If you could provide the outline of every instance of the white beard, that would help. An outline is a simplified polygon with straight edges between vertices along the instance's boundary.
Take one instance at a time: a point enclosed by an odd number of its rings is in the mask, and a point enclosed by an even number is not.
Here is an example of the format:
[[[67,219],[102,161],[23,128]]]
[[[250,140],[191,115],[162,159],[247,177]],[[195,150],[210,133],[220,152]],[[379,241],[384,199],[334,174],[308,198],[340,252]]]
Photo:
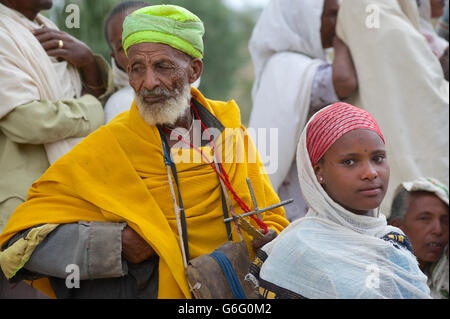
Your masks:
[[[190,106],[191,94],[191,88],[190,84],[186,84],[180,93],[179,90],[175,90],[176,96],[175,98],[171,98],[162,103],[148,104],[143,99],[138,93],[135,93],[135,101],[140,115],[150,126],[166,124],[169,125],[173,125],[177,120],[185,115],[186,111]]]

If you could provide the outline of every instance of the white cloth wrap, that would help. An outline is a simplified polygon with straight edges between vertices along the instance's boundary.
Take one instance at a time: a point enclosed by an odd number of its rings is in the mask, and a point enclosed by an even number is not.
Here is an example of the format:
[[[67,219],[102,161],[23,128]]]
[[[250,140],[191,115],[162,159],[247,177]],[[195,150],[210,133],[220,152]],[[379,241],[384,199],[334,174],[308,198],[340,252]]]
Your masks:
[[[258,150],[263,156],[270,143],[270,128],[278,128],[278,157],[276,163],[263,162],[269,177],[275,190],[277,190],[286,177],[295,159],[295,155],[298,139],[306,121],[310,105],[311,89],[317,69],[326,59],[326,55],[323,49],[320,36],[321,18],[324,0],[272,0],[262,13],[254,29],[249,45],[251,55],[255,70],[255,82],[252,90],[253,108],[248,127],[266,129],[266,142],[257,140]]]
[[[0,4],[0,66],[10,77],[0,78],[0,86],[4,92],[4,99],[0,104],[0,119],[19,106],[37,100],[48,100],[53,102],[81,97],[82,83],[78,70],[66,61],[59,62],[56,58],[49,57],[38,40],[30,31],[44,26],[53,29],[58,29],[54,23],[39,13],[33,22],[18,12]],[[46,150],[48,159],[51,164],[75,146],[82,138],[69,138],[44,145]]]
[[[305,199],[310,207],[307,215],[291,224],[273,241],[261,248],[269,255],[260,272],[260,278],[311,299],[334,298],[342,299],[365,298],[430,298],[427,278],[421,271],[415,256],[403,246],[396,247],[390,242],[380,238],[391,232],[405,235],[400,229],[387,225],[386,218],[382,213],[377,216],[361,216],[348,211],[332,200],[317,181],[306,146],[306,128],[300,138],[297,153],[297,164],[300,183]]]
[[[449,82],[445,80],[441,64],[430,48],[425,38],[419,30],[419,17],[416,1],[406,0],[343,0],[339,12],[336,33],[349,48],[357,71],[359,92],[350,98],[349,103],[369,111],[378,123],[386,141],[387,158],[391,169],[389,187],[382,205],[382,212],[388,216],[390,206],[396,186],[405,181],[410,181],[424,176],[436,178],[448,186],[449,180]],[[370,13],[366,13],[366,8],[374,8],[378,8],[380,27],[368,28],[366,23]]]

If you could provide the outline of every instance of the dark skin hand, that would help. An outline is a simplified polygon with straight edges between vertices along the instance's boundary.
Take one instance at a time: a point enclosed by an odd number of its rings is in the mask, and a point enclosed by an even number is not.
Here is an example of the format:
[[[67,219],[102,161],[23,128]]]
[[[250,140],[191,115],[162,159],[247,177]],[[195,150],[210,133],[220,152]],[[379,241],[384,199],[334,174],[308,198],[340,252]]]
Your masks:
[[[256,239],[252,240],[252,245],[253,249],[255,252],[265,245],[266,244],[271,241],[277,237],[277,233],[276,231],[272,229],[268,229],[267,235],[266,233],[263,238],[259,239]],[[261,228],[260,232],[263,233],[265,232]]]
[[[129,262],[134,263],[140,263],[155,255],[155,252],[151,246],[138,234],[130,227],[126,226],[122,232],[122,254],[125,259]],[[256,239],[252,241],[252,246],[255,252],[263,246],[277,237],[276,231],[272,229],[269,229],[267,234],[262,239]],[[263,234],[263,229],[259,231]]]
[[[155,255],[155,252],[151,246],[138,234],[130,227],[127,225],[122,232],[122,254],[125,259],[129,262],[134,263],[140,263]]]
[[[47,28],[43,28],[34,30],[33,33],[46,51],[49,56],[64,60],[68,62],[80,70],[86,86],[82,94],[91,94],[98,97],[106,91],[102,81],[100,70],[96,62],[93,54],[87,45],[68,34],[64,32]],[[58,48],[59,40],[63,40],[63,48]]]

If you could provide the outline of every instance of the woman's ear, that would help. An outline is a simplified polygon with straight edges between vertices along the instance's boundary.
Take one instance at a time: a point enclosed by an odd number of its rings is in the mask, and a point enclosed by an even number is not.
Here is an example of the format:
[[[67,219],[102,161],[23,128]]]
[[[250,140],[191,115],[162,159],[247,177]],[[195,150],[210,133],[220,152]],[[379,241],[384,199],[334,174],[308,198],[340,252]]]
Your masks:
[[[318,182],[321,184],[323,184],[324,180],[323,174],[323,170],[321,162],[320,161],[314,165],[313,168],[315,174]]]
[[[202,60],[198,58],[195,58],[190,61],[189,83],[191,84],[198,80],[200,77],[203,71],[203,64]]]

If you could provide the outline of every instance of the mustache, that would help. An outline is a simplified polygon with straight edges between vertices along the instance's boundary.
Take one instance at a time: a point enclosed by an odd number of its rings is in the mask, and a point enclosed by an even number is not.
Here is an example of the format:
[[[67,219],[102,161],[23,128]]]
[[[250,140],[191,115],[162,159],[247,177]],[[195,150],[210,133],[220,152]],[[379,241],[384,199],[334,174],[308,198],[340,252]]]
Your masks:
[[[158,97],[171,98],[172,96],[171,92],[169,90],[161,88],[162,87],[156,87],[155,89],[149,90],[145,88],[143,88],[138,92],[138,96],[141,98],[152,97]]]

